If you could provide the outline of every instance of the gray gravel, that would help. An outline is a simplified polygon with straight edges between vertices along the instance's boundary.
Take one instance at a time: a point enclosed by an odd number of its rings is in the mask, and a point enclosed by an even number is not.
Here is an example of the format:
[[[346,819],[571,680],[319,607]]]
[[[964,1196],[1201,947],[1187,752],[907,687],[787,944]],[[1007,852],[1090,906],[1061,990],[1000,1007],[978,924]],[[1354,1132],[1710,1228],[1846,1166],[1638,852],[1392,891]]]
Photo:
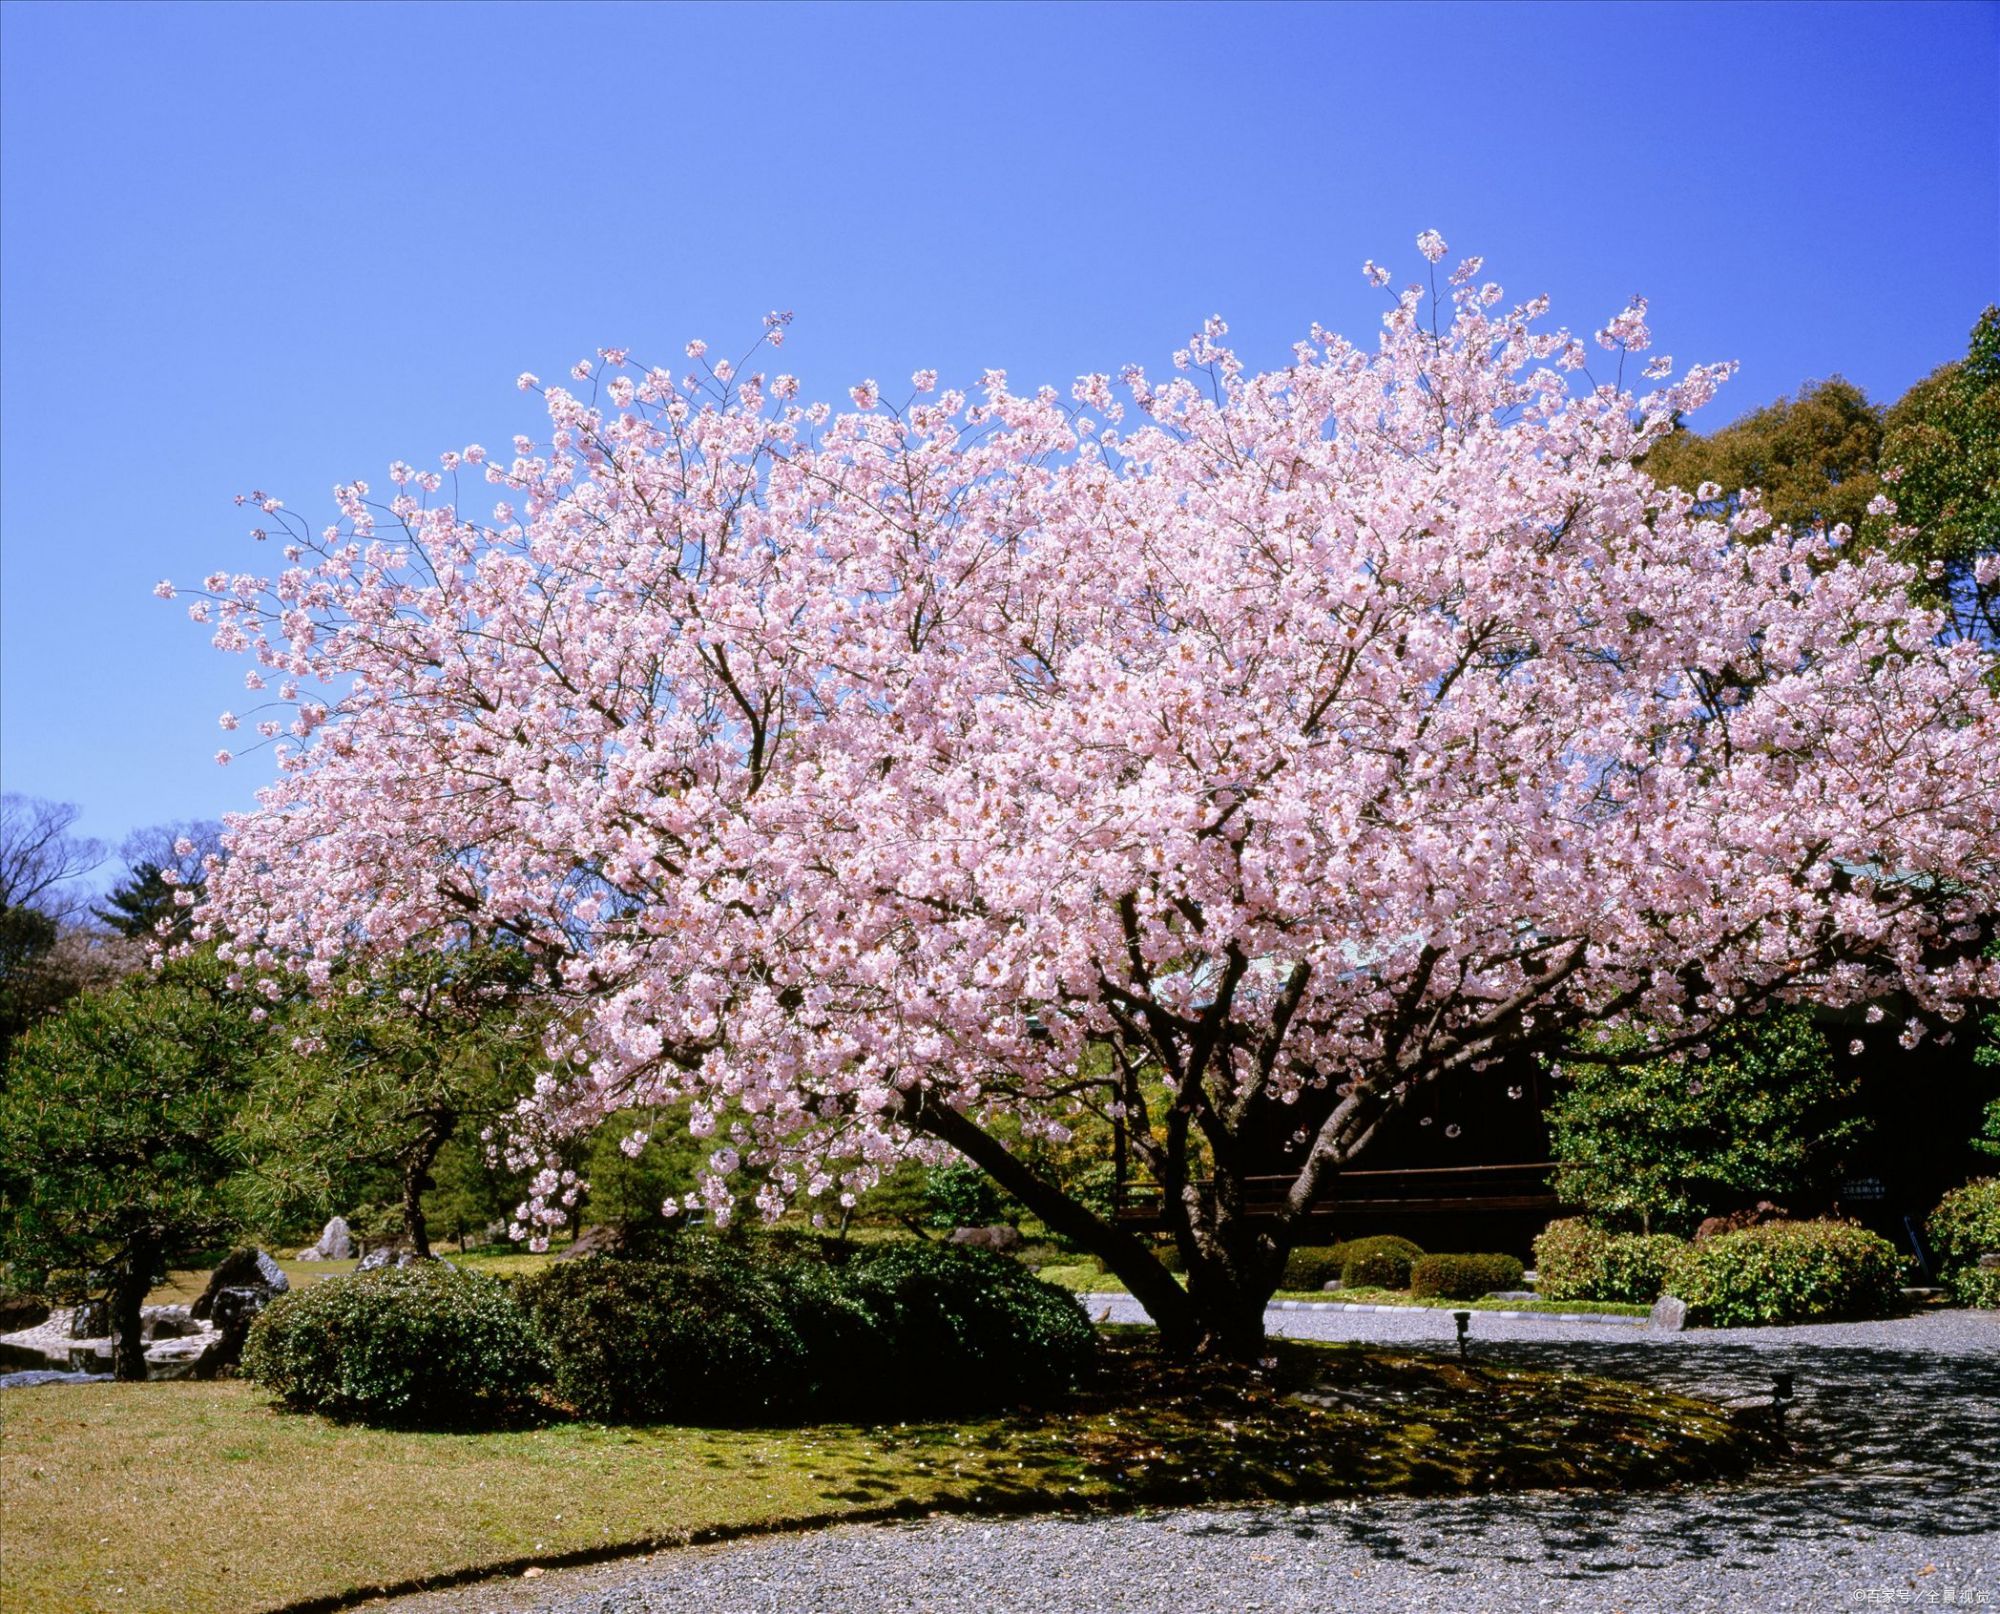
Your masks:
[[[1897,1608],[2000,1608],[2000,1317],[1951,1311],[1885,1323],[1674,1334],[1474,1316],[1475,1353],[1525,1365],[1574,1367],[1722,1397],[1767,1392],[1778,1370],[1797,1375],[1794,1437],[1820,1461],[1799,1473],[1739,1486],[1630,1497],[1555,1492],[998,1522],[940,1518],[902,1526],[851,1527],[679,1552],[401,1601],[399,1614],[902,1614],[946,1609],[971,1614],[1202,1614],[1206,1611],[1408,1611],[1412,1614],[1511,1614],[1531,1610],[1777,1614]],[[1454,1332],[1448,1314],[1271,1313],[1272,1330],[1303,1337],[1446,1345]]]

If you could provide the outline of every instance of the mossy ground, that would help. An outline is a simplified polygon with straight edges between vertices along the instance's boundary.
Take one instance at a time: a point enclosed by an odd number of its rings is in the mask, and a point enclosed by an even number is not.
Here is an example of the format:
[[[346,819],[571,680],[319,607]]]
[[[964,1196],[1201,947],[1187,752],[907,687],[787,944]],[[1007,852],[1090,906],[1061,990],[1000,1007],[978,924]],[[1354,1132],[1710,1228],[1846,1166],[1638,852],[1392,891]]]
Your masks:
[[[1277,1343],[1274,1369],[1186,1368],[1160,1360],[1144,1332],[1113,1331],[1101,1380],[1061,1408],[929,1423],[765,1429],[606,1426],[562,1422],[495,1433],[435,1434],[364,1429],[278,1410],[258,1387],[240,1381],[63,1387],[7,1392],[1,1400],[0,1505],[7,1522],[0,1609],[244,1612],[720,1534],[928,1510],[993,1512],[1566,1486],[1621,1489],[1738,1475],[1771,1449],[1712,1407],[1624,1383],[1347,1346]]]

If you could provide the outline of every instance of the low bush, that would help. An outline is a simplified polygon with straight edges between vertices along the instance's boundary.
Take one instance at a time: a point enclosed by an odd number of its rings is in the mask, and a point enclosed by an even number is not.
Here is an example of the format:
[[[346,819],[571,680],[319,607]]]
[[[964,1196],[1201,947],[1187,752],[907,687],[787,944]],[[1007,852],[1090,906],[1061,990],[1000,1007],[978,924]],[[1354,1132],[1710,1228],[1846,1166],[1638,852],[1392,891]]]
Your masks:
[[[1413,1264],[1425,1254],[1413,1241],[1393,1235],[1382,1235],[1355,1240],[1338,1247],[1344,1253],[1339,1277],[1346,1288],[1375,1287],[1390,1289],[1407,1289],[1411,1287]]]
[[[1412,1263],[1408,1288],[1414,1298],[1476,1300],[1493,1291],[1519,1289],[1523,1275],[1523,1263],[1511,1256],[1494,1254],[1439,1254],[1422,1256]]]
[[[592,1256],[552,1265],[519,1281],[516,1292],[549,1352],[557,1395],[585,1416],[609,1421],[696,1420],[738,1421],[787,1410],[807,1386],[806,1347],[780,1288],[741,1252],[707,1238],[677,1240],[668,1254],[638,1258]]]
[[[244,1346],[243,1372],[298,1408],[368,1423],[414,1427],[454,1427],[498,1422],[516,1412],[547,1377],[547,1359],[529,1322],[503,1282],[433,1261],[332,1278],[280,1295],[256,1318]]]
[[[1979,1257],[1986,1252],[2000,1252],[2000,1177],[1974,1180],[1946,1194],[1928,1219],[1927,1231],[1940,1279],[1958,1304],[1979,1307],[2000,1306],[2000,1272],[1979,1269]]]
[[[1056,1395],[1078,1383],[1093,1362],[1097,1339],[1079,1303],[1065,1290],[1033,1278],[1018,1262],[982,1251],[931,1243],[895,1243],[864,1247],[758,1240],[739,1246],[690,1236],[650,1259],[587,1258],[554,1266],[520,1281],[519,1296],[550,1351],[558,1394],[581,1413],[606,1420],[740,1423],[801,1412],[824,1416],[913,1413],[1001,1404]]]
[[[1554,1301],[1584,1300],[1649,1304],[1663,1293],[1671,1265],[1685,1246],[1683,1241],[1668,1235],[1607,1233],[1578,1218],[1552,1222],[1535,1241],[1533,1251],[1539,1297]]]
[[[1337,1279],[1344,1287],[1408,1288],[1410,1263],[1424,1252],[1410,1240],[1385,1234],[1320,1246],[1294,1248],[1287,1257],[1281,1287],[1293,1290],[1319,1290]]]
[[[1773,1223],[1726,1234],[1680,1250],[1668,1275],[1671,1292],[1688,1303],[1690,1322],[1710,1326],[1752,1326],[1888,1316],[1900,1309],[1901,1258],[1888,1240],[1853,1224],[1823,1220]]]

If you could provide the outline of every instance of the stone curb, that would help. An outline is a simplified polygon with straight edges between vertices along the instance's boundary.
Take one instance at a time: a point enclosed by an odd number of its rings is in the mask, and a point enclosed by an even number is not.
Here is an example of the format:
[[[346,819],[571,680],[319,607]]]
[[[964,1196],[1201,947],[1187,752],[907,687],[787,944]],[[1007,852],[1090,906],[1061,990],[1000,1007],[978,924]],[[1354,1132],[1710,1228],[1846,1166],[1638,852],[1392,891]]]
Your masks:
[[[1450,1316],[1452,1308],[1275,1299],[1267,1303],[1267,1311],[1335,1312],[1377,1314],[1424,1314]],[[1556,1323],[1580,1323],[1645,1328],[1650,1325],[1650,1317],[1595,1313],[1580,1314],[1508,1310],[1472,1310],[1473,1317]],[[1133,1300],[1130,1294],[1117,1291],[1079,1292],[1078,1297],[1087,1303],[1097,1300]]]

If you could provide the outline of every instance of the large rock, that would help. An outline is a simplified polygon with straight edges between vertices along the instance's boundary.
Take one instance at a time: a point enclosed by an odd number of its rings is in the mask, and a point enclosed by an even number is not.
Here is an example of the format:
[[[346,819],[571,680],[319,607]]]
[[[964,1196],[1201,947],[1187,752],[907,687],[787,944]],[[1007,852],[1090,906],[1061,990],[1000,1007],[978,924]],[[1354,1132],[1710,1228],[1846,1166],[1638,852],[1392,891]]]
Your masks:
[[[215,1331],[211,1344],[197,1358],[202,1376],[209,1376],[221,1367],[238,1361],[252,1321],[272,1300],[289,1289],[289,1281],[274,1259],[261,1249],[242,1248],[232,1252],[216,1267],[202,1296],[188,1309],[191,1320],[208,1323]]]
[[[955,1245],[988,1250],[997,1253],[1007,1253],[1019,1248],[1023,1240],[1017,1229],[1004,1223],[981,1227],[964,1227],[953,1230],[947,1241]]]
[[[558,1253],[554,1259],[561,1261],[596,1255],[612,1255],[625,1252],[633,1240],[626,1227],[616,1223],[592,1224],[582,1230],[568,1247]]]
[[[1687,1302],[1677,1297],[1666,1295],[1659,1298],[1654,1304],[1651,1311],[1649,1321],[1652,1328],[1670,1331],[1680,1331],[1684,1329],[1689,1308]]]
[[[1753,1207],[1725,1215],[1709,1217],[1700,1223],[1694,1235],[1695,1243],[1704,1243],[1713,1238],[1725,1234],[1789,1219],[1788,1211],[1767,1200],[1760,1201]]]
[[[298,1259],[310,1261],[351,1259],[354,1254],[354,1244],[349,1227],[342,1217],[336,1215],[328,1220],[317,1242],[299,1253]]]
[[[407,1242],[395,1241],[372,1248],[359,1262],[357,1271],[363,1273],[390,1268],[398,1268],[407,1266],[421,1259]]]

